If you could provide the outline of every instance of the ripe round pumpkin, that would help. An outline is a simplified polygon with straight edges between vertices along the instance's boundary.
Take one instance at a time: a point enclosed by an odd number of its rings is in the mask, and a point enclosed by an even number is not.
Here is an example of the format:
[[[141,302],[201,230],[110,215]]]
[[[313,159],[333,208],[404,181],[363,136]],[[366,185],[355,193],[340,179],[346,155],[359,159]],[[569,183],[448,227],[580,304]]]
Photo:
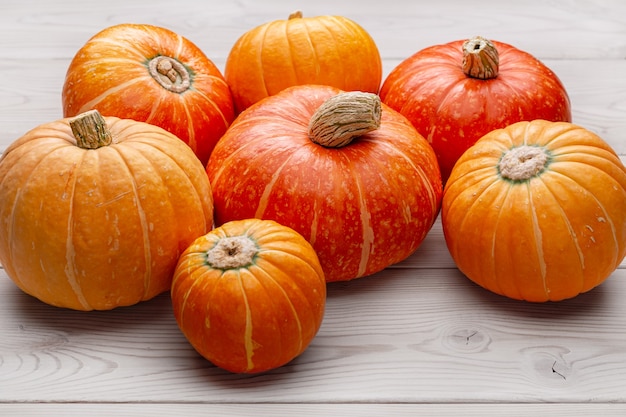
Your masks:
[[[80,48],[69,65],[62,91],[64,117],[70,117],[95,108],[103,115],[146,122],[159,126],[172,133],[189,145],[201,162],[205,164],[215,144],[235,117],[231,93],[220,71],[197,46],[187,39],[167,29],[152,25],[120,24],[106,28],[95,35]]]
[[[445,239],[453,259],[461,271],[471,280],[491,291],[512,298],[536,302],[564,300],[588,291],[600,284],[620,265],[626,253],[626,170],[616,153],[597,135],[572,123],[537,120],[529,122],[518,122],[503,129],[494,130],[483,137],[460,158],[445,187],[442,208],[442,221]]]
[[[326,284],[319,260],[311,245],[294,230],[269,220],[247,219],[227,223],[196,239],[182,255],[177,266],[171,292],[174,314],[178,324],[186,338],[201,355],[219,367],[237,373],[258,373],[282,366],[301,354],[309,345],[321,326],[326,300]]]
[[[169,289],[178,257],[191,242],[212,227],[213,206],[210,185],[203,166],[188,147],[176,137],[161,128],[133,120],[102,116],[96,111],[90,111],[71,119],[63,119],[38,126],[11,144],[0,158],[0,260],[8,276],[25,292],[51,305],[79,310],[106,310],[147,300]]]
[[[231,88],[237,113],[263,98],[277,93],[287,87],[304,84],[320,84],[333,86],[346,91],[354,90],[377,93],[382,79],[382,61],[376,44],[367,31],[355,22],[343,16],[326,16],[304,17],[297,11],[287,19],[268,22],[252,29],[242,35],[233,46],[227,58],[224,75]]]
[[[239,219],[252,218],[272,219],[299,232],[313,245],[320,259],[327,281],[342,281],[370,275],[404,259],[414,252],[426,236],[439,212],[442,188],[438,165],[432,148],[402,115],[381,104],[378,95],[361,92],[344,92],[331,86],[306,85],[291,87],[254,105],[240,115],[217,145],[206,168],[214,191],[216,224]]]
[[[555,73],[531,55],[508,44],[477,37],[466,41],[460,40],[423,49],[406,59],[391,71],[383,83],[380,93],[383,102],[406,116],[435,149],[440,166],[443,182],[445,183],[455,163],[462,154],[481,137],[491,131],[519,121],[540,119],[571,122],[570,100],[563,85]]]

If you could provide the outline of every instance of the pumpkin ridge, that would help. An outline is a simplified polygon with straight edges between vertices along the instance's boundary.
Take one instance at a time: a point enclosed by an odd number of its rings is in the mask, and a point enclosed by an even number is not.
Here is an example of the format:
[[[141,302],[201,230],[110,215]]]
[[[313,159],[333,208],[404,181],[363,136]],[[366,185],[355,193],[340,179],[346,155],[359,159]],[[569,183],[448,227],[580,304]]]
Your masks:
[[[267,182],[260,197],[258,201],[257,209],[255,211],[254,217],[259,218],[263,218],[266,209],[267,209],[274,186],[279,179],[280,181],[282,171],[289,165],[289,161],[296,155],[297,155],[297,151],[286,156],[281,164],[273,173],[269,182]]]
[[[528,196],[529,207],[532,226],[532,233],[534,240],[540,275],[542,281],[543,291],[548,300],[550,297],[550,290],[547,284],[547,266],[543,244],[543,232],[539,224],[538,214],[536,208],[532,190],[529,182],[525,182],[524,186],[526,189]],[[515,284],[519,294],[524,298],[521,288],[524,285],[516,280]]]
[[[261,78],[261,83],[260,83],[263,88],[265,96],[268,96],[272,94],[268,87],[266,76],[267,73],[264,68],[263,51],[267,47],[266,43],[267,39],[267,35],[269,31],[270,26],[277,24],[275,23],[269,23],[271,24],[262,26],[262,31],[259,35],[262,39],[260,46],[257,52],[258,56],[257,59],[258,65],[260,69],[259,71]]]
[[[578,236],[569,218],[568,213],[564,209],[551,186],[551,181],[547,181],[543,178],[538,178],[538,182],[542,184],[544,188],[549,194],[554,202],[553,206],[557,208],[562,218],[564,223],[567,227],[571,237],[577,253],[581,270],[581,286],[580,293],[584,285],[585,257],[579,242]]]
[[[575,179],[569,176],[557,171],[550,171],[565,178],[575,183],[581,188],[585,189],[589,195],[593,198],[595,202],[602,211],[603,217],[610,227],[614,243],[615,251],[613,258],[612,264],[618,266],[619,266],[619,254],[618,252],[621,245],[620,245],[615,226],[611,217],[608,213],[605,206],[599,198],[596,195],[592,193],[586,185],[581,183]],[[598,169],[601,172],[605,173],[605,171]]]
[[[242,273],[246,272],[246,273],[250,274],[250,272],[244,269],[232,270],[232,273],[236,275],[245,308],[245,324],[243,337],[244,341],[244,348],[246,357],[247,371],[254,368],[253,354],[254,356],[255,343],[253,339],[253,326],[251,309],[246,290],[243,281]]]
[[[268,280],[272,282],[277,290],[282,294],[284,300],[289,307],[291,314],[293,320],[294,318],[298,331],[298,351],[301,351],[303,347],[303,340],[302,335],[303,331],[302,322],[292,301],[282,285],[275,279],[273,275],[268,273],[264,268],[257,268],[254,275],[261,274]],[[273,306],[276,295],[270,295],[267,290],[267,289],[263,284],[263,280],[258,279],[255,275],[255,278],[258,284],[263,290]],[[281,270],[280,265],[276,265],[276,263],[266,257],[263,257],[263,261],[272,265],[275,269],[275,273],[284,274]],[[298,291],[299,295],[308,302],[309,302],[308,298],[304,296],[300,286],[294,286]],[[281,343],[284,337],[280,337]],[[286,280],[290,280],[288,276]],[[276,356],[281,356],[280,354]]]
[[[132,190],[138,217],[141,227],[145,263],[144,282],[144,290],[142,299],[146,299],[150,285],[152,259],[151,252],[152,248],[150,243],[149,228],[148,222],[146,217],[146,213],[141,203],[141,199],[138,192],[139,188],[137,183],[135,174],[131,168],[125,155],[121,153],[118,147],[111,146],[108,148],[113,149],[125,168],[129,179],[128,183],[132,185]],[[142,159],[154,168],[153,161],[146,158]],[[132,146],[133,151],[137,154],[143,157],[143,154]],[[162,184],[162,178],[160,175],[159,178]],[[160,171],[155,169],[155,173]],[[166,154],[170,159],[169,155]]]
[[[95,108],[103,101],[101,100],[111,97],[115,97],[118,91],[123,90],[137,83],[142,83],[144,80],[141,78],[134,78],[108,89],[97,96],[86,102],[84,104],[75,114],[80,114]]]
[[[491,248],[490,250],[492,275],[494,278],[494,284],[497,288],[499,293],[503,294],[504,292],[502,287],[500,283],[500,277],[497,273],[498,269],[496,265],[496,255],[495,257],[497,243],[500,237],[498,233],[500,221],[502,214],[502,210],[499,210],[495,221],[493,225],[493,237],[491,243]],[[499,206],[501,207],[505,205],[508,198],[509,198],[511,187],[506,187],[504,195],[501,198]],[[464,222],[467,217],[467,214],[464,218]],[[466,211],[469,213],[469,210]]]
[[[361,140],[374,142],[378,146],[384,147],[389,150],[394,152],[399,157],[406,161],[410,165],[420,178],[422,183],[426,185],[431,205],[431,209],[434,217],[432,220],[433,223],[439,210],[437,194],[431,181],[429,180],[427,175],[422,167],[415,164],[413,162],[407,155],[391,143],[388,142],[379,141],[365,137]]]
[[[16,221],[15,211],[19,203],[22,194],[27,187],[26,187],[36,172],[38,167],[43,163],[45,159],[51,155],[60,148],[64,147],[62,144],[61,146],[45,154],[44,157],[39,160],[30,171],[17,188],[8,218],[12,219],[7,224],[7,230],[8,242],[15,241],[16,233],[15,221]],[[0,154],[0,161],[3,161],[11,153],[12,149],[17,148],[17,142],[15,145],[11,145],[3,154]],[[14,259],[13,252],[13,245],[9,243],[7,246],[8,249],[9,259]],[[11,172],[11,170],[8,170],[0,182],[0,189],[2,189],[2,185]],[[19,278],[18,274],[13,274],[17,284],[21,287],[25,285],[23,283]]]
[[[68,282],[78,301],[85,310],[92,309],[91,305],[86,299],[77,278],[78,275],[76,270],[75,255],[75,247],[73,242],[74,230],[74,220],[73,216],[76,198],[75,192],[77,179],[80,177],[80,170],[88,151],[86,150],[81,153],[81,159],[76,163],[74,168],[75,172],[72,179],[71,191],[68,199],[70,202],[67,220],[66,255],[66,265],[65,270]]]

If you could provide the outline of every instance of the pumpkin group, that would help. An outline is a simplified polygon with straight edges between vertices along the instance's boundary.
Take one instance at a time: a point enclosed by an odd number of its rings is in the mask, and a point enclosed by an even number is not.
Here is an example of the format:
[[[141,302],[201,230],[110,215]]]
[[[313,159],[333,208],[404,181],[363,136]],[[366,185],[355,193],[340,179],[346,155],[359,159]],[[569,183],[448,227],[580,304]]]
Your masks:
[[[197,46],[187,39],[167,29],[157,26],[126,23],[112,26],[97,33],[79,49],[69,65],[62,91],[63,112],[65,117],[71,117],[95,108],[103,115],[146,122],[164,128],[189,145],[201,162],[205,165],[213,148],[234,118],[233,100],[228,86],[220,71]]]
[[[329,85],[347,91],[354,90],[377,93],[382,79],[382,61],[376,44],[368,32],[354,21],[342,16],[326,16],[304,17],[297,11],[285,20],[275,20],[256,27],[243,34],[232,47],[226,62],[224,75],[231,88],[237,112],[240,112],[261,99],[279,92],[288,87],[305,84],[318,84]]]
[[[436,153],[444,184],[458,158],[481,137],[494,129],[503,128],[515,122],[539,119],[571,122],[570,100],[564,86],[554,72],[531,55],[511,45],[478,37],[467,40],[459,40],[444,44],[431,46],[416,53],[403,61],[389,73],[380,90],[380,95],[384,103],[406,116],[433,147]]]
[[[216,224],[247,218],[271,219],[294,229],[308,240],[318,253],[327,281],[343,281],[370,275],[404,259],[417,249],[432,226],[439,212],[442,192],[440,173],[433,150],[405,117],[381,103],[376,94],[357,92],[344,92],[331,86],[303,85],[288,88],[255,104],[241,114],[218,143],[206,167],[214,194]]]
[[[134,120],[103,117],[95,110],[70,119],[66,118],[38,126],[11,144],[0,158],[0,261],[9,277],[25,292],[51,305],[79,310],[105,310],[135,304],[169,290],[173,272],[179,256],[193,240],[211,229],[213,218],[213,205],[210,187],[204,168],[190,149],[176,137],[161,128]]]
[[[596,134],[570,123],[536,120],[529,122],[519,122],[486,134],[460,158],[445,187],[442,205],[442,221],[445,239],[450,252],[459,269],[470,279],[485,288],[511,298],[537,302],[563,300],[588,291],[602,283],[619,266],[626,254],[626,169],[614,151]]]
[[[201,355],[219,367],[235,373],[258,373],[282,366],[301,354],[308,346],[321,326],[326,300],[326,283],[317,255],[309,243],[294,230],[269,220],[247,219],[227,223],[196,239],[182,255],[176,269],[171,292],[174,314],[180,329],[191,344]]]

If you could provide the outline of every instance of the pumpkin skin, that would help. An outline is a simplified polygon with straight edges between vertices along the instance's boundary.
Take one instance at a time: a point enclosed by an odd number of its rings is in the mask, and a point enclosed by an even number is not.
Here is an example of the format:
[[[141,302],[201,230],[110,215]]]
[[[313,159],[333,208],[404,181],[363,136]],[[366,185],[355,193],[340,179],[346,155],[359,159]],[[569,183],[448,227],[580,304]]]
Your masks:
[[[85,149],[78,147],[67,118],[38,126],[11,144],[0,158],[0,260],[8,276],[25,292],[50,305],[78,310],[106,310],[147,300],[169,289],[173,272],[179,256],[192,241],[212,227],[213,206],[210,185],[203,166],[188,147],[176,137],[159,127],[127,119],[104,117],[114,143],[95,149]]]
[[[379,94],[383,102],[406,116],[435,149],[440,166],[444,185],[455,163],[462,154],[481,137],[494,129],[503,128],[515,122],[538,119],[571,122],[571,104],[565,88],[555,73],[531,55],[508,44],[496,41],[491,41],[498,63],[493,62],[492,50],[484,38],[468,40],[467,48],[471,51],[465,59],[464,45],[466,41],[458,40],[445,44],[428,47],[407,58],[391,71],[384,81]],[[472,76],[465,73],[464,64],[469,72]]]
[[[343,16],[326,16],[304,17],[298,11],[285,20],[275,20],[256,27],[243,34],[232,47],[226,61],[224,75],[231,88],[237,113],[263,98],[275,94],[288,87],[305,84],[316,84],[329,85],[347,91],[354,90],[377,93],[382,79],[382,61],[376,43],[366,30],[355,22]]]
[[[62,91],[63,112],[65,117],[70,117],[95,108],[103,115],[135,120],[157,125],[172,133],[190,146],[201,162],[205,165],[216,142],[223,134],[234,118],[234,111],[231,93],[220,71],[197,46],[187,39],[167,29],[152,25],[118,24],[107,28],[96,34],[79,49],[69,65]],[[169,74],[175,82],[169,80],[165,70],[170,67]]]
[[[536,121],[521,122],[490,132],[464,153],[455,166],[445,188],[442,206],[442,224],[447,246],[459,269],[471,280],[491,291],[511,298],[534,302],[557,301],[570,298],[588,291],[602,283],[621,263],[626,253],[626,170],[615,152],[600,137],[581,127],[565,122]],[[510,161],[520,177],[511,176]]]
[[[235,373],[257,373],[280,367],[304,352],[320,328],[324,313],[326,298],[326,284],[319,260],[311,245],[294,230],[269,220],[247,219],[227,223],[196,239],[182,255],[177,266],[171,292],[174,314],[178,324],[188,341],[201,355],[219,367]]]
[[[252,106],[241,114],[216,146],[207,166],[207,170],[214,194],[216,224],[247,218],[271,219],[296,230],[312,244],[318,255],[328,282],[349,280],[370,275],[404,259],[414,252],[426,236],[439,212],[442,188],[438,165],[432,148],[402,115],[383,105],[379,128],[363,135],[346,146],[334,148],[319,145],[309,140],[308,125],[316,111],[326,100],[339,94],[341,90],[328,86],[305,85],[291,87]]]

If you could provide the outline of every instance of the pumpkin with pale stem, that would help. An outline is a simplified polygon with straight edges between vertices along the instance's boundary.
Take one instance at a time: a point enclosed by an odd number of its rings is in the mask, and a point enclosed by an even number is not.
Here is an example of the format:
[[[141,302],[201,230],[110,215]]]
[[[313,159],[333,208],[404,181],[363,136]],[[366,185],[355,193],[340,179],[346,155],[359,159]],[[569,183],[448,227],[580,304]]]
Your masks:
[[[594,133],[570,123],[537,120],[530,122],[521,122],[490,132],[464,153],[455,166],[445,187],[442,208],[442,223],[446,243],[457,266],[469,279],[494,292],[512,298],[538,302],[563,300],[588,291],[602,283],[620,265],[626,254],[626,169],[612,148]]]
[[[177,258],[193,240],[211,229],[213,218],[213,206],[211,190],[204,168],[190,149],[180,140],[161,128],[134,120],[103,117],[96,111],[90,111],[71,119],[64,119],[38,126],[11,144],[0,158],[0,261],[9,277],[25,292],[51,305],[79,310],[106,310],[147,300],[169,289]]]
[[[571,113],[569,97],[563,85],[554,72],[531,55],[510,45],[480,37],[476,37],[465,41],[461,40],[425,48],[406,59],[389,73],[380,90],[380,95],[383,102],[406,116],[416,128],[432,145],[437,155],[444,184],[457,159],[479,138],[491,131],[519,121],[539,119],[571,122]]]
[[[197,46],[187,39],[167,29],[152,25],[118,24],[107,28],[96,34],[79,49],[69,65],[62,91],[63,112],[66,118],[96,108],[102,115],[142,121],[159,126],[172,133],[190,146],[201,162],[205,164],[213,148],[234,118],[234,107],[229,87],[220,71]]]
[[[282,366],[305,351],[321,326],[326,300],[326,284],[319,260],[312,246],[294,230],[270,220],[246,219],[227,223],[196,239],[182,255],[176,268],[171,291],[174,314],[180,329],[193,347],[204,357],[221,368],[238,373],[258,373]]]
[[[303,17],[301,11],[291,14],[287,20],[275,20],[251,29],[240,37],[233,46],[226,61],[224,75],[231,88],[236,109],[240,112],[259,100],[291,86],[306,84],[320,84],[333,86],[340,89],[350,91],[354,90],[377,93],[382,79],[382,62],[376,43],[366,30],[355,22],[343,16],[325,16]]]
[[[370,275],[404,259],[417,249],[432,226],[440,208],[442,188],[438,165],[432,148],[402,115],[382,104],[376,94],[361,92],[345,92],[329,86],[304,85],[292,87],[257,103],[242,113],[219,142],[209,160],[207,169],[214,193],[216,224],[247,218],[260,218],[274,220],[299,232],[313,245],[319,256],[327,281],[342,281]]]

